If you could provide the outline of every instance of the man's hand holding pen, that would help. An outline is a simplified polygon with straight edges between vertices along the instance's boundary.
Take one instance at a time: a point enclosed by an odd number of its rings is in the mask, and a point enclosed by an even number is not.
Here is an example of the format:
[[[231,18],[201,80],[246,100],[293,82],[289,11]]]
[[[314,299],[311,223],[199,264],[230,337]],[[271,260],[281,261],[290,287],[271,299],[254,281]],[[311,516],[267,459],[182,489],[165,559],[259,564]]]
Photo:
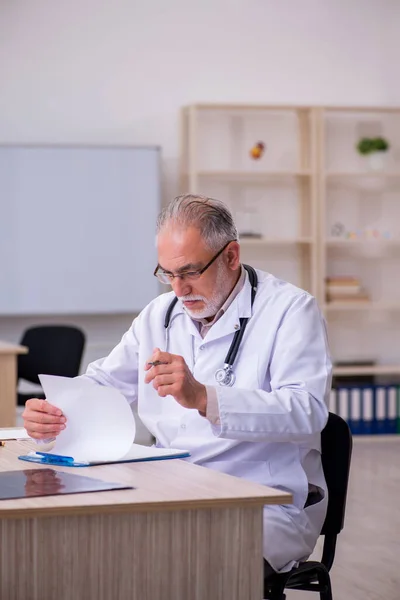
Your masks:
[[[207,399],[206,387],[194,378],[182,356],[176,355],[162,351],[158,348],[156,348],[149,360],[145,365],[145,383],[153,383],[154,388],[160,397],[173,396],[177,402],[186,408],[196,409],[202,413],[206,413]]]

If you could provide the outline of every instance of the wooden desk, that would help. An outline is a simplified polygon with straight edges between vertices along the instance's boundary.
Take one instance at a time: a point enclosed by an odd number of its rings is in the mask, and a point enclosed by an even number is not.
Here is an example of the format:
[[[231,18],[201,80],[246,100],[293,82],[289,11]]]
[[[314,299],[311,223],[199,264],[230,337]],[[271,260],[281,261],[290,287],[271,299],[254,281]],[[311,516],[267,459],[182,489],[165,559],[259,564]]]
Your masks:
[[[16,408],[17,386],[17,356],[20,354],[26,354],[29,350],[25,347],[11,344],[0,341],[0,427],[13,427],[16,423]]]
[[[0,598],[11,600],[261,600],[263,584],[262,557],[262,505],[291,503],[291,496],[285,493],[196,466],[182,460],[171,460],[70,469],[61,467],[56,469],[109,481],[129,483],[137,488],[130,490],[0,501]],[[41,466],[17,460],[18,454],[25,453],[31,448],[31,442],[10,442],[0,449],[0,470],[41,468]]]

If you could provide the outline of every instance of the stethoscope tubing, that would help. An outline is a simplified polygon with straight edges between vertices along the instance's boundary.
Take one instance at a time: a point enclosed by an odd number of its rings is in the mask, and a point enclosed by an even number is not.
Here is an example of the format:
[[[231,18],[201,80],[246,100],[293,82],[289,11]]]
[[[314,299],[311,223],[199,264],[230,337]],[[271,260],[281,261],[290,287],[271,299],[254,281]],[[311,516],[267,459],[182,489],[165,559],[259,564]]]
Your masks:
[[[237,357],[239,350],[249,319],[250,318],[240,318],[240,327],[238,331],[236,331],[233,339],[225,359],[223,368],[217,370],[215,376],[218,383],[222,386],[232,386],[235,380],[235,375],[233,371],[233,366]],[[258,281],[256,272],[253,267],[247,265],[243,265],[248,274],[251,287],[251,307],[253,307],[258,285]],[[170,304],[166,312],[164,322],[164,326],[166,333],[166,350],[168,353],[169,339],[169,330],[172,320],[172,316],[173,310],[179,298],[175,297]]]

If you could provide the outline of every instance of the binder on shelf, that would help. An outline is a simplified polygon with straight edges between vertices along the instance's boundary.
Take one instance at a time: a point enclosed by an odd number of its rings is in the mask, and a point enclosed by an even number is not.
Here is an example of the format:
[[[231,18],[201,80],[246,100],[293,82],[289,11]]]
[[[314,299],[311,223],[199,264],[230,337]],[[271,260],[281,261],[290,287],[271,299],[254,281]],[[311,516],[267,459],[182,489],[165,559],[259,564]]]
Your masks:
[[[362,421],[363,419],[362,432],[363,434],[367,435],[375,433],[374,410],[374,387],[367,387],[361,388],[362,404]]]
[[[345,386],[330,390],[329,410],[339,415],[347,421],[353,434],[357,435],[382,434],[391,434],[400,433],[400,385],[379,385],[375,386]]]
[[[399,414],[398,409],[398,404],[397,397],[400,391],[400,386],[389,386],[387,394],[388,394],[388,423],[389,433],[393,434],[397,433],[397,418]]]
[[[385,388],[381,386],[377,386],[375,390],[375,417],[376,429],[375,433],[380,434],[386,433],[387,413]]]
[[[346,421],[350,422],[350,401],[349,403],[350,396],[348,388],[339,388],[337,393],[338,395],[337,405],[338,407],[339,413]]]
[[[396,429],[396,433],[400,433],[400,386],[398,386],[397,389],[397,400],[396,404],[397,412],[396,422],[397,424]]]
[[[362,400],[361,389],[357,388],[347,390],[349,393],[350,410],[349,413],[350,416],[351,428],[354,434],[363,434],[362,405]]]

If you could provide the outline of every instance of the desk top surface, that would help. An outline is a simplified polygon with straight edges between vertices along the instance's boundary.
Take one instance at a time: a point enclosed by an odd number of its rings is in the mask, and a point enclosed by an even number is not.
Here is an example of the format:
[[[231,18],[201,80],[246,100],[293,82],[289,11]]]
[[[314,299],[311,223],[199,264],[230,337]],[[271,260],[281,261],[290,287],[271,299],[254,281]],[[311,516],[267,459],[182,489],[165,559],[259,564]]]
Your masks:
[[[134,486],[134,489],[52,496],[0,501],[0,518],[32,517],[74,514],[109,513],[140,511],[158,511],[237,506],[259,506],[269,504],[287,504],[293,502],[290,494],[192,464],[184,460],[173,459],[169,460],[105,465],[85,468],[51,467],[57,470],[83,475],[110,482],[124,483]],[[6,442],[5,447],[0,447],[0,471],[10,471],[43,468],[43,465],[20,461],[17,457],[32,450],[33,443],[29,441],[19,442]]]
[[[0,355],[3,354],[27,354],[28,352],[28,348],[24,346],[13,344],[0,340]]]

